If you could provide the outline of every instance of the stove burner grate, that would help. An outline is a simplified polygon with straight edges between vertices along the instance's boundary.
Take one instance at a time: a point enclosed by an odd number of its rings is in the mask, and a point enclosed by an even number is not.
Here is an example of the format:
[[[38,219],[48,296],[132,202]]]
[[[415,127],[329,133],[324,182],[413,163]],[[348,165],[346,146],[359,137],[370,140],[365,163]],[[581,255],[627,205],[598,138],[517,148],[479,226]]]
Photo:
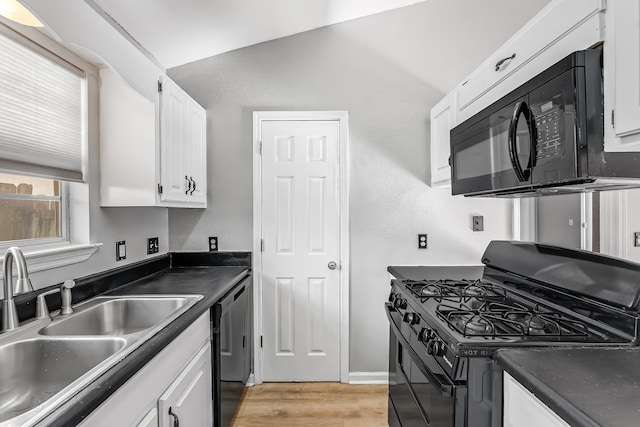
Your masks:
[[[444,303],[437,306],[436,311],[437,315],[445,321],[449,327],[466,337],[473,336],[479,336],[495,338],[502,337],[555,337],[583,339],[589,335],[589,329],[586,324],[577,320],[570,319],[557,312],[548,311],[538,306],[528,307],[513,300],[507,303],[493,302],[485,302],[478,307],[474,308],[462,303],[456,306]]]
[[[404,282],[406,286],[414,296],[418,297],[423,304],[427,300],[432,299],[438,302],[444,302],[442,301],[465,303],[471,300],[488,301],[502,301],[506,300],[506,294],[505,290],[489,283],[479,280],[470,280],[466,279],[458,280],[443,279],[439,280],[422,280],[418,281],[408,280]]]

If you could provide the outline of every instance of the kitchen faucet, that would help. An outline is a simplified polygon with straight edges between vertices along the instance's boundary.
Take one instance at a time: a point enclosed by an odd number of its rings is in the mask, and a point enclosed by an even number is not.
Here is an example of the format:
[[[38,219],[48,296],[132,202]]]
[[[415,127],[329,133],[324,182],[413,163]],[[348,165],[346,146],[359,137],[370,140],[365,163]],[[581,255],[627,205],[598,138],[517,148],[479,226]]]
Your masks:
[[[2,331],[9,331],[14,329],[19,326],[19,322],[13,296],[34,290],[28,275],[27,265],[22,251],[17,247],[9,247],[5,253],[4,257],[3,266],[4,274],[3,279],[4,291],[3,308]],[[13,285],[12,272],[12,266],[14,258],[16,263],[18,276],[15,288]]]

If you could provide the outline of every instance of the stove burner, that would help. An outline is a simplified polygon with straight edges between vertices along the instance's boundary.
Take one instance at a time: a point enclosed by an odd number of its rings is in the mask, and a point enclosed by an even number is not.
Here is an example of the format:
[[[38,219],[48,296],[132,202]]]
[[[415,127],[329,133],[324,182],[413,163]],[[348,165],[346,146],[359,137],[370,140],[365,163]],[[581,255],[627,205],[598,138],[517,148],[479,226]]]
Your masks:
[[[470,319],[464,323],[463,327],[466,332],[471,335],[484,335],[489,334],[493,331],[493,326],[486,320],[475,316]]]
[[[462,294],[464,297],[471,298],[475,298],[483,296],[487,294],[487,289],[479,286],[477,284],[473,284],[463,289]]]
[[[437,287],[433,285],[428,285],[421,289],[420,294],[423,297],[434,297],[441,296],[442,294],[442,290]]]

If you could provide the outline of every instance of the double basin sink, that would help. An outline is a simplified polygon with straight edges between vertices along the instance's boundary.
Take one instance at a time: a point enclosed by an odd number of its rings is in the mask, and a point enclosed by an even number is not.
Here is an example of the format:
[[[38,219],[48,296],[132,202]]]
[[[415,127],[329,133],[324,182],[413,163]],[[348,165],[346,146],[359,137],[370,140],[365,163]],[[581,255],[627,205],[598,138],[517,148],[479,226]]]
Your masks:
[[[151,337],[194,305],[203,296],[195,295],[172,295],[168,296],[122,296],[96,297],[74,307],[74,312],[70,315],[32,321],[14,330],[0,335],[0,426],[25,426],[34,424],[75,394]]]

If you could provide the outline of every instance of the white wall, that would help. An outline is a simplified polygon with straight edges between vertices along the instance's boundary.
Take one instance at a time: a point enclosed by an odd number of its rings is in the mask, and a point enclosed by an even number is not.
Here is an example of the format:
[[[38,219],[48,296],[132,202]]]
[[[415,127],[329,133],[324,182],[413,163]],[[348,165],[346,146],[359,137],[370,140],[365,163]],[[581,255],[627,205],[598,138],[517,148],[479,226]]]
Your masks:
[[[429,108],[548,2],[544,0],[521,2],[497,0],[479,2],[468,0],[431,0],[413,6],[257,45],[171,69],[168,73],[208,111],[208,143],[209,209],[169,211],[170,250],[206,250],[207,236],[217,235],[221,250],[252,250],[252,111],[257,110],[348,110],[350,116],[351,272],[351,372],[378,372],[387,370],[388,325],[383,310],[389,287],[386,266],[396,264],[477,264],[489,240],[511,238],[512,203],[507,200],[453,198],[448,191],[429,188]],[[485,216],[485,231],[477,234],[471,231],[471,215]],[[429,233],[429,250],[417,250],[417,233]]]

